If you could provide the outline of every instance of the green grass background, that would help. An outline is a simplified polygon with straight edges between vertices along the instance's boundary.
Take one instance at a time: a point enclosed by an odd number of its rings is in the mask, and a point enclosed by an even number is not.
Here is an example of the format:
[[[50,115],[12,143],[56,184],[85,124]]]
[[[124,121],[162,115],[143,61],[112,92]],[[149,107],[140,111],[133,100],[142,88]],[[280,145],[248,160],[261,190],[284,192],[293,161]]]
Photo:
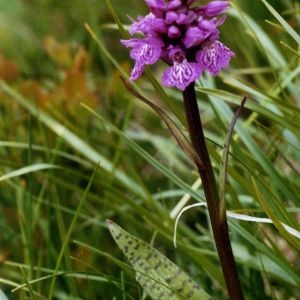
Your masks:
[[[132,234],[150,243],[183,269],[215,299],[226,299],[224,284],[218,262],[205,208],[193,209],[185,213],[180,220],[177,235],[178,249],[173,246],[174,220],[169,214],[187,192],[192,195],[189,204],[205,200],[200,186],[195,192],[191,187],[198,177],[195,168],[180,149],[158,116],[125,89],[118,76],[128,76],[132,64],[128,51],[119,42],[121,36],[105,0],[67,0],[63,1],[45,0],[0,0],[0,126],[0,287],[8,299],[147,299],[141,288],[135,281],[133,272],[126,268],[127,261],[109,234],[105,222],[108,217]],[[300,281],[300,240],[283,229],[282,222],[299,231],[300,196],[300,77],[299,50],[300,6],[298,1],[282,0],[265,2],[261,0],[245,1],[234,0],[230,9],[227,21],[221,28],[221,40],[237,54],[228,68],[215,79],[205,74],[197,84],[197,93],[209,149],[217,177],[222,171],[221,159],[225,139],[232,116],[244,96],[248,96],[246,106],[235,128],[229,156],[227,191],[226,195],[228,210],[251,216],[271,218],[275,225],[229,219],[231,237],[242,285],[246,299],[299,299]],[[161,89],[157,83],[165,66],[161,63],[155,66],[135,84],[142,94],[165,109],[186,134],[181,94],[173,89]],[[111,5],[124,25],[129,25],[128,15],[134,18],[148,11],[143,1],[110,0]]]

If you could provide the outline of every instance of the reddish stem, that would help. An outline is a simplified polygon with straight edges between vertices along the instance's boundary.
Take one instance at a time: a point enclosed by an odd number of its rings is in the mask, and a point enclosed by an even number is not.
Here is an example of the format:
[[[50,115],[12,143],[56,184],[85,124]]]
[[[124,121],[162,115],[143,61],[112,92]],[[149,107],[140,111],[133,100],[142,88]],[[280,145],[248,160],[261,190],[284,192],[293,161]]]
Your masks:
[[[235,300],[242,300],[244,299],[239,280],[236,266],[231,246],[226,215],[227,214],[220,216],[220,199],[215,177],[210,158],[207,148],[203,131],[195,90],[194,83],[191,83],[183,92],[185,110],[191,141],[203,164],[200,169],[198,165],[198,169],[207,203],[208,210],[216,247],[219,259],[226,285],[229,298]]]

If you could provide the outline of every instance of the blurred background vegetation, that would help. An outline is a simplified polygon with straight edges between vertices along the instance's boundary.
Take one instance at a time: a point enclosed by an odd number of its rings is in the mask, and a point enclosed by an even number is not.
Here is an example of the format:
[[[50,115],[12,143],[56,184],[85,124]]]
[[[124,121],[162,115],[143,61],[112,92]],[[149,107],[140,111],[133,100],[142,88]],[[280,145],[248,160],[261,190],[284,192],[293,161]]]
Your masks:
[[[128,51],[119,42],[121,36],[109,11],[105,0],[0,0],[0,76],[2,80],[0,92],[0,246],[0,289],[11,299],[49,299],[53,273],[57,275],[52,299],[146,299],[131,272],[117,263],[125,260],[106,229],[105,220],[111,218],[129,232],[154,245],[183,269],[216,299],[225,299],[224,287],[207,221],[205,209],[188,211],[181,219],[178,235],[178,250],[172,244],[174,220],[168,215],[197,179],[194,167],[183,154],[157,116],[147,107],[134,98],[124,87],[119,78],[122,72],[129,73],[132,65]],[[289,30],[283,27],[261,0],[244,1],[234,0],[227,21],[221,28],[221,40],[236,53],[229,70],[215,79],[205,76],[198,85],[198,93],[216,174],[220,172],[221,151],[232,114],[244,95],[250,96],[232,144],[229,168],[228,191],[229,209],[250,215],[273,218],[277,226],[235,221],[231,222],[232,237],[242,283],[247,299],[299,299],[300,281],[299,240],[280,230],[280,221],[299,230],[300,195],[299,56],[299,45]],[[300,23],[299,1],[269,0],[272,6],[295,32],[299,33]],[[128,15],[134,18],[147,12],[147,8],[143,1],[129,0],[110,0],[124,26],[129,23]],[[181,95],[173,90],[165,90],[165,94],[154,89],[145,75],[137,84],[150,99],[155,99],[168,111],[168,106],[163,100],[165,96],[173,100],[177,108],[182,111]],[[128,139],[146,151],[155,161],[144,156],[141,149],[130,146]],[[101,120],[83,107],[82,102],[107,121]],[[84,25],[88,24],[98,38],[98,44]],[[162,65],[152,69],[158,80]],[[197,201],[204,198],[200,188],[196,193]],[[126,136],[114,133],[113,126],[120,129]],[[90,178],[99,162],[94,178]],[[92,184],[86,195],[87,184]],[[108,254],[120,260],[114,261]]]

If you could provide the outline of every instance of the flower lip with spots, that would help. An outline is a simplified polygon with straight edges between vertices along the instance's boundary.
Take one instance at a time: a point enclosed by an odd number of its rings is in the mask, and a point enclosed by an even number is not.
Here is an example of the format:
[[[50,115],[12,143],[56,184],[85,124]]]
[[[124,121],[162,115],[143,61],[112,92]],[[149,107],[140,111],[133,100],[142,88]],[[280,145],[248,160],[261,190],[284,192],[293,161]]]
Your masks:
[[[145,65],[151,65],[156,63],[160,59],[166,62],[169,66],[164,72],[161,79],[164,86],[171,87],[175,87],[183,91],[191,83],[198,79],[204,70],[215,76],[219,73],[222,68],[227,68],[231,58],[235,55],[232,51],[218,40],[219,36],[218,28],[225,20],[225,16],[217,17],[227,9],[229,5],[229,1],[211,1],[204,5],[193,5],[197,0],[145,0],[151,12],[144,17],[140,16],[132,23],[128,31],[132,37],[135,33],[140,33],[144,36],[140,38],[132,38],[128,40],[120,40],[125,47],[131,48],[130,53],[131,58],[135,61],[135,65],[131,72],[130,80],[136,80],[141,76],[144,70]]]

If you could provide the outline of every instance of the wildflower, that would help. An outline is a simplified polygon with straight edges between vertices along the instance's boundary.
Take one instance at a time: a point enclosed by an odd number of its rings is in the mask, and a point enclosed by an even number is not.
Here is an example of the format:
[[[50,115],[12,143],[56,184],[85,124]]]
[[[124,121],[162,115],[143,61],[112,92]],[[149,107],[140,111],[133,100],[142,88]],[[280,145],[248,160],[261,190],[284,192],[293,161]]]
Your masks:
[[[227,9],[229,5],[229,1],[212,1],[204,5],[196,6],[191,5],[198,0],[145,0],[151,12],[144,17],[140,16],[130,25],[129,32],[131,36],[137,33],[141,33],[143,37],[126,40],[121,40],[122,44],[127,47],[131,48],[130,55],[133,60],[135,60],[135,65],[131,72],[130,80],[135,80],[140,77],[144,70],[145,66],[155,64],[160,58],[170,66],[164,71],[161,81],[166,87],[176,87],[182,91],[191,83],[198,79],[201,75],[203,71],[208,71],[214,76],[218,74],[222,68],[227,68],[230,60],[235,55],[232,51],[218,40],[219,36],[218,28],[225,20],[225,16],[217,17]]]

